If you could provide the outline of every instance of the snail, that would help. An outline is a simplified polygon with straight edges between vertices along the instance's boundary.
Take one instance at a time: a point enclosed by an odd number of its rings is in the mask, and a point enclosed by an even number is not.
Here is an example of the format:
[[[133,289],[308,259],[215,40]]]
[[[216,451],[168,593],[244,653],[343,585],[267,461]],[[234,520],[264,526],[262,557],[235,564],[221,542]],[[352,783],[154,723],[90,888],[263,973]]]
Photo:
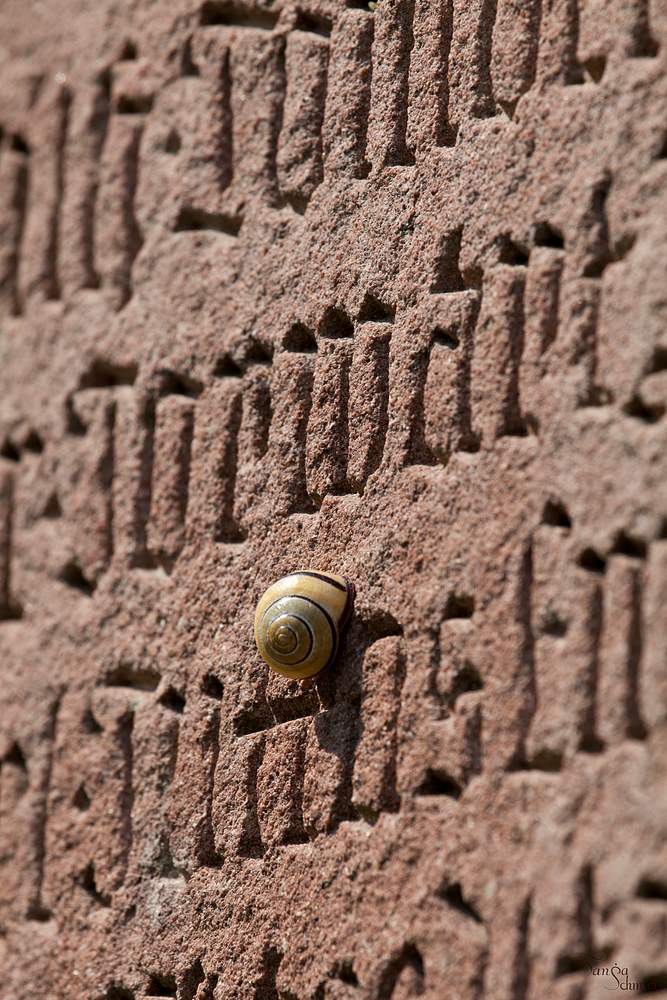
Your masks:
[[[308,570],[295,572],[273,584],[262,596],[257,606],[254,627],[256,644],[262,657],[274,671],[290,678],[301,679],[315,675],[332,663],[338,650],[339,636],[349,616],[355,596],[354,585],[341,576]]]

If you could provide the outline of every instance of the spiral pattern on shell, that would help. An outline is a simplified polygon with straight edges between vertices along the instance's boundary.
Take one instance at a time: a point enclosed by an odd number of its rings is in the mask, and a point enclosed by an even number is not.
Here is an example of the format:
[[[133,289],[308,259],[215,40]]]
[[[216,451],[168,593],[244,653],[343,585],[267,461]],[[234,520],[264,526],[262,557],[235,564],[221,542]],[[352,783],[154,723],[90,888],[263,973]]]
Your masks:
[[[339,636],[351,611],[355,591],[353,584],[341,576],[310,570],[296,572],[278,581],[264,593],[258,604],[255,619],[255,638],[259,652],[273,670],[287,677],[301,679],[317,674],[333,661],[338,650]]]

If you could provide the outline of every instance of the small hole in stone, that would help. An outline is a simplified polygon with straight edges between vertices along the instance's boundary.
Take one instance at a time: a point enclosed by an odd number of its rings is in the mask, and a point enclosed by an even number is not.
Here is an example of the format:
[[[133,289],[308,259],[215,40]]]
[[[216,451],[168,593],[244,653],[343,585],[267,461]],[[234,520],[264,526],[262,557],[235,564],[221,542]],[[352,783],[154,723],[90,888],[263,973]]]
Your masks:
[[[245,352],[245,361],[249,363],[268,364],[272,362],[273,354],[272,348],[258,340],[252,339],[249,344]]]
[[[269,10],[249,5],[245,7],[235,3],[231,0],[205,0],[201,7],[200,24],[204,26],[226,25],[259,28],[270,30],[274,28],[280,13],[276,10]]]
[[[624,412],[629,416],[639,420],[647,424],[654,424],[658,422],[664,414],[666,408],[659,404],[651,407],[647,406],[636,394],[623,408]]]
[[[616,538],[612,549],[612,553],[626,555],[630,557],[643,560],[647,555],[647,544],[641,539],[633,538],[627,535],[625,532],[621,531]]]
[[[584,63],[584,68],[593,82],[598,83],[601,81],[606,67],[606,60],[605,56],[598,56],[587,60]]]
[[[98,903],[104,907],[109,907],[111,904],[111,899],[109,895],[100,893],[97,888],[96,883],[94,862],[93,864],[92,860],[78,877],[77,880],[80,886]]]
[[[337,978],[341,981],[349,985],[356,987],[359,983],[357,975],[354,971],[352,963],[350,960],[345,960],[341,965],[337,975]]]
[[[11,148],[13,151],[21,153],[25,155],[29,155],[29,147],[23,138],[17,134],[13,134],[11,142]]]
[[[131,61],[137,59],[137,46],[132,40],[126,40],[123,47],[120,57],[120,61]]]
[[[158,373],[159,390],[161,395],[180,395],[192,398],[198,397],[203,390],[203,385],[200,381],[180,372],[168,371],[163,371]]]
[[[433,332],[433,343],[446,347],[451,350],[455,350],[459,345],[459,339],[453,331],[446,331],[440,327],[437,327]]]
[[[562,955],[557,960],[555,972],[556,977],[568,976],[585,970],[590,971],[590,959],[584,954],[576,954],[572,955]]]
[[[649,369],[648,374],[654,374],[667,369],[667,347],[659,345],[655,347]]]
[[[545,616],[541,629],[541,633],[557,638],[561,638],[565,636],[567,632],[567,623],[562,620],[558,615],[553,612],[549,612]]]
[[[373,641],[390,636],[403,636],[403,628],[390,612],[386,611],[376,611],[365,621],[373,636]]]
[[[161,677],[159,673],[151,666],[143,668],[133,664],[122,664],[107,671],[104,682],[110,687],[125,687],[143,691],[155,691],[159,685]]]
[[[56,520],[62,516],[62,510],[57,495],[53,492],[47,501],[47,502],[43,510],[42,515],[44,518]]]
[[[482,919],[478,912],[467,902],[463,898],[460,883],[457,882],[446,886],[438,892],[438,895],[450,905],[454,909],[478,923],[482,923]]]
[[[241,377],[243,373],[239,365],[226,353],[216,364],[213,373],[214,377]]]
[[[283,342],[283,346],[286,351],[297,353],[316,353],[317,349],[317,342],[314,333],[304,325],[300,323],[296,323],[290,329],[285,336]]]
[[[89,734],[96,735],[103,732],[103,728],[94,716],[90,708],[87,708],[82,719],[82,727],[84,731]]]
[[[178,132],[174,129],[172,129],[169,134],[165,143],[165,152],[169,154],[174,154],[178,153],[181,147],[181,140]]]
[[[105,388],[123,385],[130,385],[134,384],[139,370],[135,364],[115,364],[96,358],[89,370],[83,373],[79,381],[79,388]]]
[[[562,766],[562,753],[547,749],[543,749],[536,754],[531,763],[531,768],[548,772],[557,772],[561,770]]]
[[[319,329],[320,334],[324,337],[333,339],[352,338],[354,334],[354,329],[351,319],[341,310],[330,306],[325,312],[320,324]]]
[[[452,688],[451,697],[451,702],[455,703],[462,694],[474,692],[482,690],[484,686],[480,676],[475,666],[467,661],[455,678]]]
[[[190,36],[185,43],[181,59],[181,76],[187,76],[196,77],[200,75],[199,69],[192,56],[192,40]]]
[[[313,13],[306,13],[302,11],[297,12],[296,28],[299,30],[318,34],[327,37],[331,34],[332,23],[330,18]]]
[[[14,741],[14,743],[6,755],[5,754],[4,762],[15,766],[25,773],[27,770],[27,766],[25,757],[18,743]]]
[[[222,682],[217,677],[211,673],[205,675],[202,681],[201,688],[202,692],[209,697],[219,701],[223,696],[224,690]]]
[[[460,619],[469,619],[473,616],[475,605],[474,598],[466,595],[451,595],[448,600],[444,611],[443,620]]]
[[[535,229],[535,245],[545,247],[556,249],[564,249],[564,240],[562,234],[555,229],[548,223],[542,222],[537,225]]]
[[[23,446],[26,450],[37,454],[41,454],[45,448],[42,439],[36,431],[31,430],[24,441]]]
[[[179,714],[183,713],[186,703],[184,699],[174,688],[170,687],[158,698],[160,704],[169,709]]]
[[[601,575],[604,574],[606,566],[605,561],[591,548],[587,548],[580,554],[578,561],[578,565],[589,572]]]
[[[500,250],[499,258],[500,262],[514,266],[526,266],[528,263],[528,254],[507,236],[504,236],[498,241]]]
[[[655,879],[645,878],[640,882],[636,892],[636,896],[644,899],[667,900],[667,882]]]
[[[416,794],[422,796],[447,796],[458,800],[462,791],[460,784],[445,772],[428,768],[424,779],[418,788]]]
[[[600,278],[604,272],[609,263],[609,260],[605,258],[600,258],[595,260],[594,260],[585,266],[583,272],[584,277],[591,278]]]
[[[89,597],[93,594],[95,588],[95,584],[87,580],[80,567],[76,562],[72,562],[65,567],[60,576],[61,580],[69,586],[85,595]]]
[[[564,505],[557,501],[548,501],[545,507],[542,519],[543,524],[570,529],[572,525],[571,519]]]
[[[6,439],[0,447],[0,456],[14,462],[20,462],[20,454],[18,450],[10,440]]]
[[[388,303],[384,303],[378,298],[366,292],[358,317],[360,322],[393,322],[395,315],[395,310],[394,306]]]
[[[150,981],[146,992],[146,996],[159,997],[177,997],[177,990],[175,981],[172,976],[162,976],[154,974],[150,976]]]
[[[90,807],[91,801],[82,783],[77,790],[73,799],[73,806],[80,811],[87,811]]]
[[[118,98],[117,113],[123,115],[140,115],[147,114],[151,111],[153,103],[153,96],[135,96],[123,95]]]

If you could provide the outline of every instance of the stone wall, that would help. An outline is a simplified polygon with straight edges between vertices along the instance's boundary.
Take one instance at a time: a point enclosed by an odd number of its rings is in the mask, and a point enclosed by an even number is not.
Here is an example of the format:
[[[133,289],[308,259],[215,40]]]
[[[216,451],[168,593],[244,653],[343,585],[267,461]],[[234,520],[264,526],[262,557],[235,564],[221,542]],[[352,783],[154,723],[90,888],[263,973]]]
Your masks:
[[[3,1000],[135,1000],[158,996],[195,1000],[598,1000],[621,982],[667,991],[667,475],[667,7],[663,0],[377,0],[257,0],[4,0],[0,14],[0,991]],[[259,594],[280,575],[306,567],[342,573],[357,585],[356,604],[335,665],[310,682],[271,675],[253,646],[252,619]]]

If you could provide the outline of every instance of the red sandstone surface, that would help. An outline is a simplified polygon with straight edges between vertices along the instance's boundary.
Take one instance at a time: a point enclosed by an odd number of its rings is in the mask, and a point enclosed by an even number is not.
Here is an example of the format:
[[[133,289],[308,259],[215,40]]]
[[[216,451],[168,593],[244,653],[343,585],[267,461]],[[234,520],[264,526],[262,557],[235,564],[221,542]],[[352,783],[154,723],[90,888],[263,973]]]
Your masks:
[[[663,0],[378,0],[377,7],[332,0],[2,0],[0,26],[0,996],[5,1000],[408,1000],[598,1000],[619,984],[605,969],[615,966],[646,991],[667,990],[667,82],[667,7]],[[354,581],[358,598],[335,665],[310,682],[272,675],[253,647],[255,602],[270,583],[298,567],[334,571]]]

